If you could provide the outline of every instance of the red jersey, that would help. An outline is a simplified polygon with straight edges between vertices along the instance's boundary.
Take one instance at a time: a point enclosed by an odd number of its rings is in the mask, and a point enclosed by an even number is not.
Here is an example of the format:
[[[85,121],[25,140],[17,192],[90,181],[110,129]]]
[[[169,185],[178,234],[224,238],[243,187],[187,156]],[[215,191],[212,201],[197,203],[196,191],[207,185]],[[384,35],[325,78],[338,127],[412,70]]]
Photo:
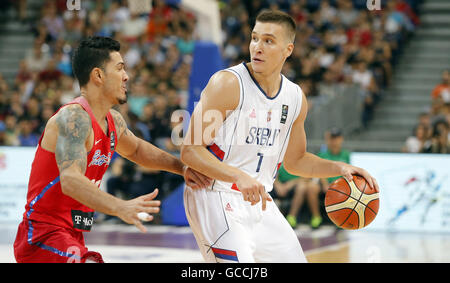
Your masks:
[[[84,205],[72,198],[64,194],[61,189],[59,170],[56,163],[55,154],[46,150],[41,147],[41,142],[44,132],[40,139],[32,166],[29,180],[27,198],[27,203],[25,207],[24,220],[30,220],[42,223],[46,223],[78,231],[90,231],[93,223],[94,210]],[[80,104],[89,115],[91,119],[94,136],[94,141],[92,149],[87,155],[87,167],[85,173],[86,177],[98,186],[100,186],[101,180],[109,165],[117,143],[117,135],[112,115],[108,112],[106,117],[108,126],[108,134],[106,135],[97,122],[87,101],[84,97],[79,97],[71,102],[61,107],[58,111],[63,107],[70,104]]]

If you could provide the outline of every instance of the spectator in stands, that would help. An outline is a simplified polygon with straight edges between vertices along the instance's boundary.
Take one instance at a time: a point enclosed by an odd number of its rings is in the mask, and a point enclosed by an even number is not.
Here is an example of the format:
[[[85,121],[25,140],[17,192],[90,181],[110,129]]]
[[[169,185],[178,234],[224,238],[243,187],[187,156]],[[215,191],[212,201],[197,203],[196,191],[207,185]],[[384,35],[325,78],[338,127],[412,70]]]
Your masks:
[[[124,199],[131,199],[127,188],[129,184],[133,181],[133,178],[135,174],[136,169],[135,168],[135,164],[126,159],[118,156],[112,160],[110,174],[111,172],[111,177],[109,177],[106,184],[106,188],[107,192],[115,196],[119,196]],[[106,216],[106,219],[114,218],[110,216]]]
[[[337,81],[335,75],[335,73],[330,69],[328,69],[323,75],[323,81],[319,82],[317,85],[318,94],[321,96],[326,96],[331,98],[336,96],[335,84]]]
[[[329,160],[338,161],[346,163],[350,163],[350,152],[343,148],[344,137],[341,128],[334,127],[326,132],[325,135],[326,148],[323,148],[317,155],[322,158]],[[332,182],[333,182],[340,177],[336,177],[328,178],[321,179],[321,183],[323,191],[326,192],[327,189]]]
[[[322,222],[321,214],[319,210],[318,193],[320,192],[320,188],[318,180],[307,178],[303,178],[292,175],[285,170],[283,165],[280,166],[277,178],[274,183],[274,187],[271,195],[277,202],[287,201],[288,203],[289,210],[286,214],[286,219],[293,228],[296,228],[297,224],[297,218],[306,197],[311,214],[310,226],[314,229],[318,228]],[[279,206],[283,207],[284,206],[281,202]]]
[[[62,90],[60,104],[62,105],[67,103],[71,101],[77,96],[78,96],[78,85],[75,83],[73,78],[69,76],[61,76],[60,86],[61,92]]]
[[[14,86],[18,88],[22,85],[26,84],[28,81],[32,79],[32,74],[28,68],[25,60],[21,60],[19,65],[19,69],[14,82]],[[4,93],[6,91],[1,91],[0,89],[0,91]]]
[[[446,107],[442,97],[438,96],[438,97],[432,100],[431,102],[431,106],[429,111],[431,118],[430,120],[432,125],[434,125],[438,120],[442,119],[443,113],[441,112],[444,112]]]
[[[38,134],[33,133],[33,127],[32,123],[29,119],[25,118],[24,118],[19,121],[19,134],[18,138],[20,143],[20,146],[37,146],[39,138]]]
[[[411,6],[410,3],[412,3],[419,4],[417,3],[422,1],[413,1],[397,0],[392,1],[396,3],[396,10],[403,13],[404,15],[408,17],[411,22],[416,26],[419,25],[420,21],[420,20],[417,14]]]
[[[38,131],[40,127],[40,126],[43,122],[41,119],[41,104],[38,98],[34,96],[33,96],[26,102],[25,107],[25,111],[23,117],[27,119],[30,123],[31,129],[32,132],[38,136],[40,136],[40,132]]]
[[[161,65],[165,60],[165,55],[162,49],[161,42],[161,37],[155,37],[153,44],[152,43],[146,53],[146,60],[150,67]]]
[[[56,41],[59,37],[64,31],[64,22],[61,16],[57,14],[57,8],[54,1],[49,1],[44,10],[43,11],[44,15],[42,19],[42,23],[45,27],[48,32],[51,41]]]
[[[0,146],[6,144],[6,127],[3,121],[0,120]]]
[[[152,2],[152,10],[149,15],[149,18],[146,31],[149,40],[152,41],[155,37],[160,36],[165,36],[168,31],[168,24],[170,20],[171,16],[171,8],[165,4],[163,0],[156,0]]]
[[[29,71],[34,72],[39,72],[44,70],[47,65],[48,61],[50,60],[50,56],[47,52],[43,52],[42,49],[43,42],[39,39],[37,39],[34,43],[32,48],[27,51],[25,57],[26,67]]]
[[[138,117],[142,115],[142,110],[145,104],[146,105],[150,100],[149,93],[148,89],[145,84],[141,81],[136,81],[131,87],[131,91],[128,97],[128,103],[130,111],[137,115]]]
[[[15,115],[6,115],[4,122],[5,126],[5,133],[4,144],[1,145],[10,146],[19,146],[20,144],[19,135],[19,131],[17,125],[17,119]]]
[[[396,1],[387,1],[386,11],[387,15],[387,18],[385,26],[386,31],[388,34],[392,34],[400,36],[400,32],[404,29],[410,32],[413,32],[415,28],[413,24],[409,18],[402,12],[397,10],[396,5]]]
[[[392,53],[391,46],[387,42],[383,40],[383,33],[380,31],[376,31],[374,34],[374,40],[371,48],[374,52],[374,57],[372,62],[371,62],[370,66],[374,71],[374,73],[378,73],[381,78],[380,85],[385,88],[389,85],[392,73],[392,67],[391,63],[392,57]]]
[[[429,129],[431,129],[431,124],[432,126],[431,120],[431,116],[429,112],[423,112],[419,115],[418,120],[418,124],[420,124]],[[428,136],[431,136],[431,131],[428,131]]]
[[[129,68],[133,68],[138,65],[141,61],[141,52],[138,43],[133,44],[129,44],[125,40],[123,44],[123,51],[121,45],[121,53],[124,54],[124,60],[127,64],[128,69]]]
[[[320,4],[320,8],[318,12],[320,16],[320,20],[322,24],[328,24],[332,22],[337,15],[337,11],[335,7],[331,6],[329,1],[327,0],[323,0]]]
[[[54,56],[56,64],[56,69],[66,76],[72,76],[72,67],[70,57],[68,53],[65,53],[61,50],[57,50]]]
[[[445,104],[445,109],[446,109],[443,119],[444,120],[450,125],[450,103],[446,103],[448,104]]]
[[[338,5],[337,16],[342,24],[346,27],[350,27],[356,20],[358,16],[358,12],[354,9],[353,4],[351,0],[340,0],[336,2],[338,3]]]
[[[441,82],[437,85],[436,85],[432,91],[431,96],[432,100],[435,100],[440,99],[445,103],[450,103],[450,74],[449,70],[444,70],[442,73],[442,78]]]
[[[21,118],[24,114],[24,109],[22,105],[21,98],[19,92],[13,92],[9,98],[9,106],[7,112],[14,115],[17,118]]]
[[[40,136],[43,132],[45,128],[46,124],[47,121],[52,117],[55,112],[56,109],[50,104],[42,104],[42,112],[40,116],[40,120],[41,122],[39,126],[35,129],[35,132]]]
[[[63,74],[58,68],[57,70],[57,65],[56,58],[53,58],[49,60],[47,65],[45,69],[40,72],[38,78],[40,82],[45,84],[47,88],[52,82],[56,82],[59,83],[60,80],[63,75]]]
[[[129,125],[128,125],[130,129],[134,129],[138,130],[142,137],[142,139],[143,139],[150,142],[151,138],[150,135],[150,131],[146,124],[142,122],[136,114],[132,112],[128,112],[128,117]]]
[[[403,152],[412,153],[418,153],[423,152],[424,148],[428,148],[430,145],[430,141],[428,136],[429,130],[424,124],[418,124],[415,128],[412,136],[408,137],[402,149]]]
[[[158,147],[164,147],[165,142],[167,138],[171,136],[170,123],[169,115],[172,115],[168,111],[167,105],[168,103],[166,98],[162,95],[156,95],[153,101],[153,108],[154,110],[152,118],[149,122],[152,124],[149,128],[151,128],[151,135],[154,142]]]
[[[137,41],[138,37],[144,33],[146,32],[146,28],[148,23],[147,19],[145,17],[141,17],[138,13],[131,13],[130,18],[129,18],[122,23],[120,31],[125,41],[132,42],[133,42]]]
[[[127,7],[127,3],[124,1],[112,1],[112,2],[105,16],[108,18],[111,23],[111,27],[113,32],[116,32],[120,30],[123,22],[129,19],[130,15],[130,12]]]
[[[437,153],[450,154],[449,125],[446,121],[442,120],[443,121],[438,121],[434,126],[433,131],[433,135],[431,140],[431,144],[427,147],[424,148],[423,152],[428,153]]]
[[[74,10],[75,11],[66,11],[63,18],[64,20],[64,27],[65,27],[60,36],[69,46],[76,46],[76,43],[81,40],[85,26],[85,10],[78,11]]]
[[[192,37],[192,31],[191,31],[186,27],[181,27],[179,30],[178,38],[176,42],[176,46],[178,50],[182,55],[187,54],[192,54],[194,50],[195,44],[195,43]]]
[[[373,115],[374,108],[378,94],[378,87],[376,84],[373,74],[371,70],[367,69],[367,63],[363,61],[358,61],[355,65],[356,67],[353,72],[352,77],[354,83],[358,84],[362,88],[364,97],[363,111],[362,116],[362,122],[364,127],[368,127],[368,122],[372,119]]]

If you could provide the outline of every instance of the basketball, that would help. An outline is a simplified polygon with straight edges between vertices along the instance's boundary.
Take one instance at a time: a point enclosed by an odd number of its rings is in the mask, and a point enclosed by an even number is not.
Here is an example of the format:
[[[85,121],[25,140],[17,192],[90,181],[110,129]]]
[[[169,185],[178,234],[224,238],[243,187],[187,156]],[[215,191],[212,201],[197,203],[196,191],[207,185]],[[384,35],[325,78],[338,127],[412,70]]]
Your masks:
[[[327,214],[331,221],[339,227],[344,229],[353,230],[360,229],[370,224],[375,218],[378,212],[379,206],[379,191],[371,187],[363,177],[355,175],[353,181],[349,182],[344,178],[342,177],[333,182],[328,189],[325,196],[325,206]]]

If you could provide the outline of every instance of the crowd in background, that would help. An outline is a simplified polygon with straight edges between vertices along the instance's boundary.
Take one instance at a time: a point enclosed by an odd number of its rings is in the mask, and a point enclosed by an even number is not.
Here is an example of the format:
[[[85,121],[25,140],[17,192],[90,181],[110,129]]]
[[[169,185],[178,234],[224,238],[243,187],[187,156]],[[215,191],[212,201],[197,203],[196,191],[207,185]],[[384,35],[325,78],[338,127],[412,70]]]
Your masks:
[[[450,154],[450,70],[444,70],[442,73],[442,81],[434,87],[431,93],[430,98],[431,104],[428,111],[426,111],[420,114],[416,125],[411,136],[406,139],[405,144],[402,150],[409,153],[427,153]]]
[[[138,136],[175,155],[179,155],[179,148],[171,142],[171,129],[175,126],[169,120],[175,109],[184,109],[187,105],[190,70],[195,42],[199,37],[196,30],[196,16],[172,1],[153,0],[151,13],[141,13],[130,10],[127,0],[82,0],[82,10],[68,11],[66,0],[45,0],[37,20],[27,21],[25,13],[20,13],[20,20],[28,23],[34,35],[34,42],[20,63],[19,70],[13,83],[9,84],[0,76],[0,145],[19,146],[36,146],[47,121],[60,106],[70,101],[79,94],[79,87],[72,74],[71,61],[72,52],[82,38],[92,35],[110,36],[119,41],[129,77],[129,102],[118,109],[126,120],[130,129]],[[395,0],[383,1],[383,10],[368,11],[365,0],[247,0],[220,0],[219,4],[223,34],[222,55],[228,67],[249,60],[249,44],[253,22],[258,12],[264,9],[280,9],[289,13],[298,25],[294,52],[286,62],[282,71],[287,78],[299,84],[308,98],[310,107],[314,107],[314,102],[333,96],[335,84],[357,84],[361,86],[364,103],[363,125],[367,125],[372,117],[374,107],[381,98],[392,77],[392,71],[404,43],[419,23],[416,10],[420,0]],[[117,157],[112,166],[112,177],[108,181],[108,191],[115,194],[120,192],[131,197],[142,194],[156,187],[161,188],[162,196],[184,180],[171,174],[146,170]],[[26,1],[20,1],[22,10]],[[131,190],[127,184],[134,184]]]
[[[0,144],[7,145],[35,146],[46,121],[59,106],[68,102],[80,92],[71,70],[71,54],[81,38],[91,35],[111,36],[121,42],[122,52],[130,79],[129,103],[120,110],[131,126],[137,130],[145,139],[173,152],[178,150],[170,141],[171,125],[168,118],[174,110],[186,107],[192,54],[197,35],[195,15],[175,4],[168,4],[162,0],[152,0],[153,10],[149,13],[140,13],[129,10],[127,0],[112,0],[102,1],[84,0],[80,11],[68,11],[66,0],[46,0],[41,9],[41,17],[29,23],[36,38],[22,61],[13,85],[9,85],[0,77]],[[284,65],[283,74],[300,85],[308,98],[310,107],[314,107],[314,101],[335,95],[335,83],[354,83],[360,85],[364,96],[363,125],[367,125],[372,116],[374,107],[389,84],[393,69],[404,42],[419,22],[416,12],[418,0],[388,0],[381,11],[368,11],[365,1],[353,0],[257,0],[253,1],[223,0],[219,2],[224,43],[222,48],[224,60],[228,66],[250,60],[248,47],[254,18],[261,9],[281,9],[293,16],[298,25],[294,52]]]
[[[403,45],[419,23],[419,19],[417,15],[417,7],[420,1],[393,0],[383,1],[382,11],[370,11],[367,7],[367,1],[351,0],[305,0],[291,1],[287,0],[269,1],[256,0],[252,1],[229,0],[223,1],[222,18],[222,26],[226,35],[226,41],[224,45],[224,56],[232,66],[249,58],[248,44],[250,39],[252,23],[252,19],[260,9],[281,9],[286,11],[296,20],[297,30],[295,48],[291,56],[284,65],[283,74],[293,81],[301,86],[303,91],[308,98],[309,105],[314,108],[314,102],[325,99],[336,94],[335,89],[336,84],[360,84],[364,98],[362,124],[365,128],[372,117],[375,106],[382,96],[392,77],[393,67],[397,61]]]

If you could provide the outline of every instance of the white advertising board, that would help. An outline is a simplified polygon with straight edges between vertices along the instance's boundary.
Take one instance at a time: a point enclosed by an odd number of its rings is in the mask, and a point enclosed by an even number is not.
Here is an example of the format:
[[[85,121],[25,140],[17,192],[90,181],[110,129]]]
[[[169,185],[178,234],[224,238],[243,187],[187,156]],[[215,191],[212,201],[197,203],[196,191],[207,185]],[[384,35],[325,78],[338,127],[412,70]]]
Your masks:
[[[36,149],[35,147],[0,147],[0,223],[19,223],[21,220],[25,209],[28,181],[32,163]]]
[[[426,232],[450,232],[450,155],[441,154],[370,153],[352,153],[351,158],[352,164],[365,169],[378,180],[380,188],[380,207],[376,219],[364,229],[369,230]]]

